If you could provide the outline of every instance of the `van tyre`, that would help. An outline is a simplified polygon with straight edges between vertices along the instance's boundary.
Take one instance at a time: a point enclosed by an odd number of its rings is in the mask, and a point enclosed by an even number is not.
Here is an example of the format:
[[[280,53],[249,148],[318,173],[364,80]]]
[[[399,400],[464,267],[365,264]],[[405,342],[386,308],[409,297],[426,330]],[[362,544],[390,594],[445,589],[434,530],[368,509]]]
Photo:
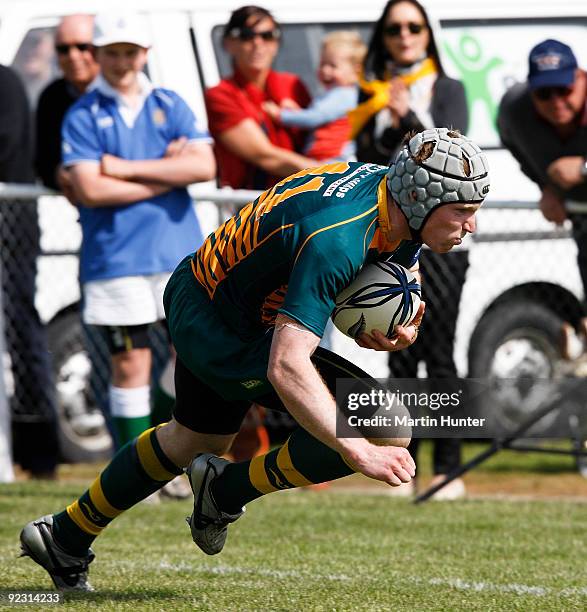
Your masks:
[[[529,302],[506,302],[489,311],[481,320],[472,336],[469,354],[469,376],[479,378],[492,376],[492,367],[498,349],[510,340],[528,340],[544,357],[544,366],[548,366],[548,370],[532,371],[532,364],[540,368],[541,363],[529,362],[519,365],[525,369],[512,372],[519,375],[524,374],[531,376],[555,376],[560,358],[560,347],[562,320],[558,315],[543,305]]]
[[[533,387],[531,381],[535,379],[556,379],[560,374],[561,355],[560,349],[562,318],[543,305],[524,301],[506,302],[489,311],[481,320],[472,336],[469,354],[469,377],[494,380],[510,379],[514,381],[529,380],[528,384],[512,385],[500,387],[494,398],[498,405],[500,422],[508,431],[512,431],[535,411],[542,401],[543,388]],[[551,423],[555,416],[554,412],[542,419],[531,431],[537,433]]]
[[[93,398],[90,388],[91,362],[84,343],[82,327],[79,313],[74,311],[59,316],[48,325],[47,333],[49,349],[52,355],[55,380],[57,412],[57,426],[62,460],[67,463],[95,462],[110,458],[112,451],[112,440],[102,413]]]

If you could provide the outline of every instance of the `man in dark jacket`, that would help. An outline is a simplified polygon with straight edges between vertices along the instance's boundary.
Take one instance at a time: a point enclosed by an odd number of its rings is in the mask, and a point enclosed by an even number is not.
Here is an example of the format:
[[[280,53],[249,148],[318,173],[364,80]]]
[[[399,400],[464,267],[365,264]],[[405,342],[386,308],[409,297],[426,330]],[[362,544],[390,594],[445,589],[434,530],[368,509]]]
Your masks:
[[[1,222],[0,226],[3,302],[8,351],[10,355],[14,382],[13,403],[15,460],[34,476],[53,477],[57,462],[58,449],[56,431],[56,415],[53,383],[45,329],[34,306],[35,291],[36,261],[39,251],[39,231],[36,201],[4,201],[0,203]],[[33,183],[29,107],[24,87],[15,73],[7,67],[0,67],[0,182]]]
[[[99,68],[93,56],[92,47],[93,17],[89,15],[71,15],[63,18],[55,32],[55,47],[59,64],[64,77],[54,81],[45,88],[40,97],[36,115],[36,146],[35,169],[45,186],[58,190],[65,188],[66,196],[68,183],[66,173],[60,170],[61,156],[61,126],[65,115],[70,106],[85,92],[88,86],[98,74]]]
[[[587,288],[587,74],[579,68],[573,51],[565,43],[549,39],[538,44],[531,51],[529,57],[529,73],[527,82],[515,85],[503,96],[498,115],[498,128],[503,143],[520,163],[522,171],[541,188],[540,209],[547,220],[561,225],[568,217],[573,223],[573,236],[578,246],[578,264],[585,292]],[[581,326],[584,335],[587,328],[587,318],[583,318]]]

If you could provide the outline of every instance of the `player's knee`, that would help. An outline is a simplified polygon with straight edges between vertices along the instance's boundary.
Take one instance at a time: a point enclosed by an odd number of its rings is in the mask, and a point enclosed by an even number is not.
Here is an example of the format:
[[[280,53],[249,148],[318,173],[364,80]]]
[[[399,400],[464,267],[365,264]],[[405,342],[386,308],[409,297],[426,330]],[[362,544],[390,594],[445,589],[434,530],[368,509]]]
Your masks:
[[[200,445],[207,448],[204,450],[198,452],[208,452],[217,455],[222,455],[228,452],[231,448],[234,437],[235,436],[231,436],[229,440],[226,436],[217,436],[211,435]]]
[[[212,453],[220,456],[228,451],[234,437],[233,435],[206,434],[193,431],[173,419],[168,423],[162,425],[157,431],[157,436],[160,446],[167,457],[179,467],[187,467],[195,455],[202,453]]]

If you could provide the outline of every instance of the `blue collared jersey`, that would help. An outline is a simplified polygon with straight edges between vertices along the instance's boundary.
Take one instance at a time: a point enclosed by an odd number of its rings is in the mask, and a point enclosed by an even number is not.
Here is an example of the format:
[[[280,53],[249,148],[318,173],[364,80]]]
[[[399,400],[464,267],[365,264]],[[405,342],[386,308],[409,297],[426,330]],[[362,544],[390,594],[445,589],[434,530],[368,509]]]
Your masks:
[[[279,182],[275,187],[266,191],[208,237],[192,259],[193,273],[229,326],[243,339],[257,336],[273,325],[276,315],[280,312],[298,321],[317,335],[322,336],[339,292],[353,280],[366,262],[389,259],[411,268],[419,256],[421,244],[411,241],[388,242],[387,238],[389,226],[386,180],[387,167],[353,162],[342,162],[302,171]]]
[[[79,209],[83,235],[80,259],[80,282],[127,276],[152,274],[172,271],[183,257],[201,245],[202,236],[187,188],[176,188],[155,198],[127,205],[91,208],[80,205]],[[62,157],[66,167],[85,162],[99,163],[105,153],[129,160],[159,159],[163,157],[167,147],[172,140],[185,136],[189,141],[210,142],[209,133],[197,127],[194,114],[181,97],[169,90],[155,88],[147,95],[142,108],[131,127],[126,124],[117,106],[117,101],[96,89],[81,97],[66,114],[62,129]]]

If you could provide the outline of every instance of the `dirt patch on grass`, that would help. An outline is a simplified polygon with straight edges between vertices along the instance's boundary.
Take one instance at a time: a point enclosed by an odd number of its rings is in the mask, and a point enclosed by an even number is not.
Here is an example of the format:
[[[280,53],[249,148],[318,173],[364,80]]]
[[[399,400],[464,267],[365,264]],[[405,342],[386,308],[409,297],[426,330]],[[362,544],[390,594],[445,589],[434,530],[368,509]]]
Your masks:
[[[507,473],[489,473],[472,471],[464,477],[468,497],[498,497],[535,499],[556,498],[578,499],[587,502],[587,480],[577,473],[545,474],[517,472]],[[403,493],[407,497],[413,493],[404,487],[404,492],[360,475],[354,475],[347,478],[331,483],[330,490],[374,492],[394,496]],[[417,489],[422,492],[426,490],[430,481],[429,477],[417,479]]]

